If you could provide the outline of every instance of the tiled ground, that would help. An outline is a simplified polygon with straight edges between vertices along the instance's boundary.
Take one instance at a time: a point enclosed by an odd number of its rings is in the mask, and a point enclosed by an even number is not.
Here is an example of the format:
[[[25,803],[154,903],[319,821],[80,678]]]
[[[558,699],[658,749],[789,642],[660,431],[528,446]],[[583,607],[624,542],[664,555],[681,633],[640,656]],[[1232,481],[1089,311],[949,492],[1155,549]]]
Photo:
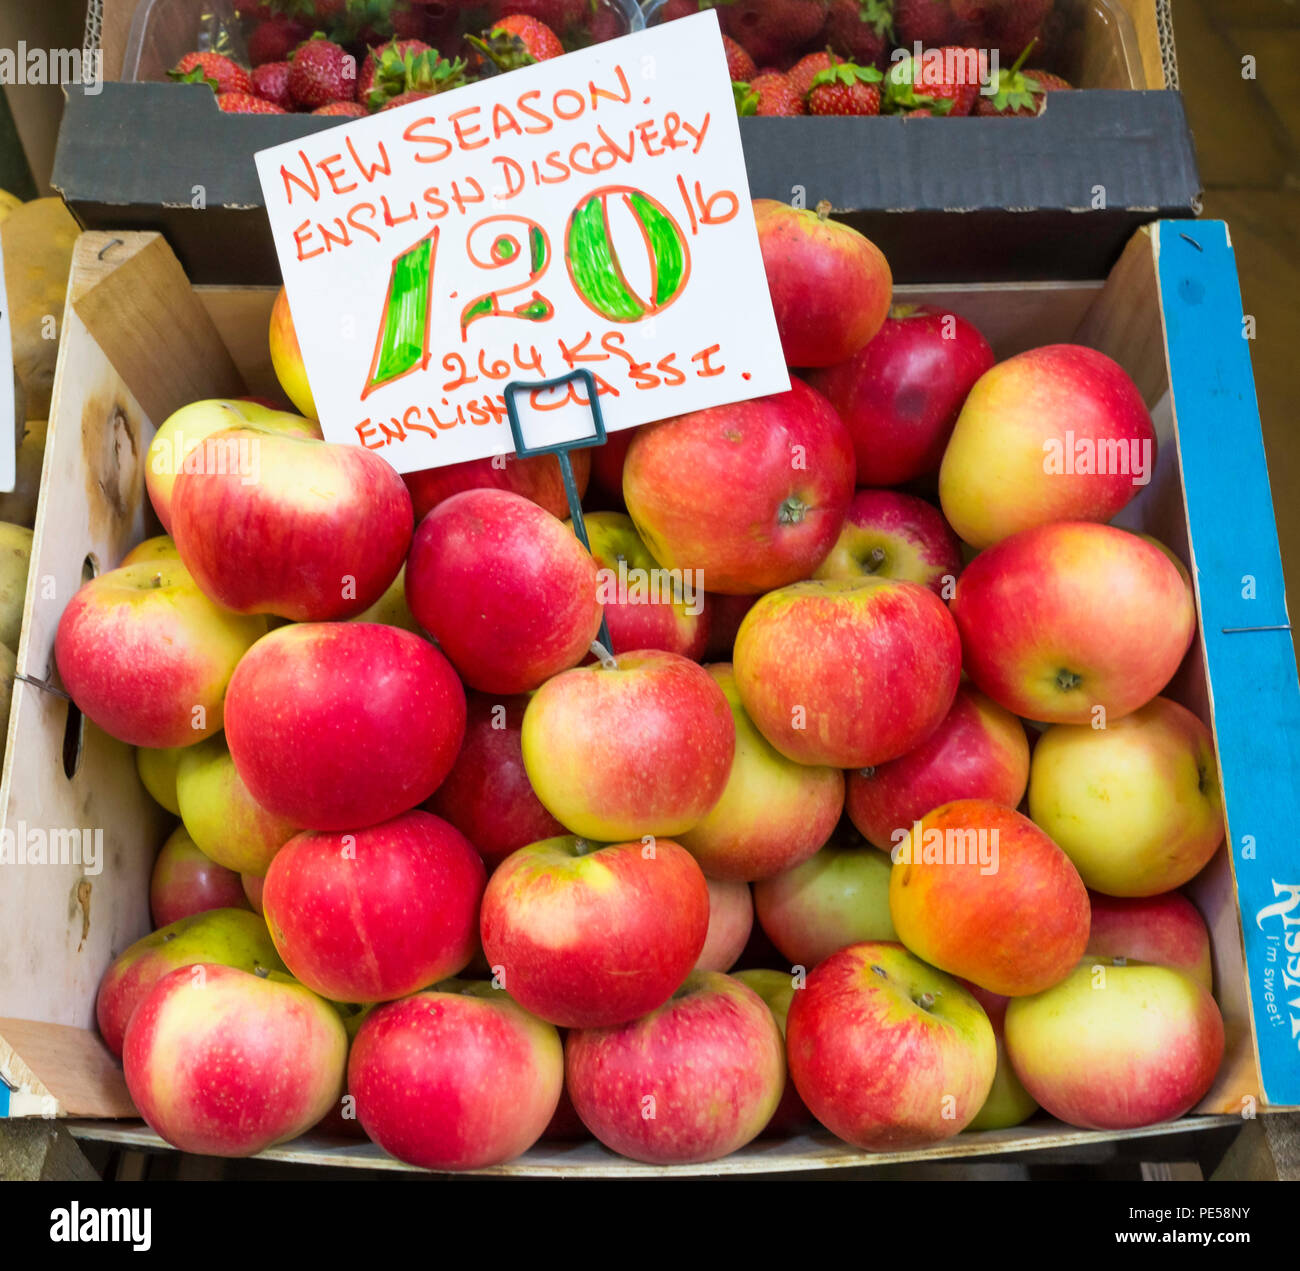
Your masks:
[[[1175,35],[1182,87],[1196,143],[1205,192],[1205,215],[1228,221],[1235,246],[1246,312],[1256,316],[1258,334],[1252,353],[1284,561],[1291,597],[1300,597],[1300,434],[1296,426],[1300,407],[1300,71],[1300,4],[1293,0],[1173,0]],[[1254,58],[1255,79],[1243,79],[1243,58]]]

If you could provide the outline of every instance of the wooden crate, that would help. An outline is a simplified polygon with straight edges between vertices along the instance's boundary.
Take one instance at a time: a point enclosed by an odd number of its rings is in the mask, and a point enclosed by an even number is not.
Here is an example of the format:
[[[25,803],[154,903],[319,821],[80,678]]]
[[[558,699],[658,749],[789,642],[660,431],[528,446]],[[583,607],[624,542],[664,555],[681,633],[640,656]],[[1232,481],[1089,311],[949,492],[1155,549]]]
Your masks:
[[[1300,879],[1300,853],[1286,829],[1296,806],[1300,698],[1281,590],[1281,572],[1230,245],[1223,224],[1161,222],[1137,234],[1106,282],[901,288],[897,299],[945,303],[985,331],[1000,357],[1053,341],[1076,340],[1111,354],[1131,372],[1156,420],[1162,448],[1154,479],[1127,514],[1127,523],[1160,536],[1191,566],[1204,627],[1169,691],[1212,725],[1220,748],[1231,844],[1251,840],[1253,855],[1222,850],[1189,889],[1212,928],[1216,992],[1227,1024],[1228,1046],[1222,1071],[1198,1113],[1177,1126],[1190,1132],[1265,1108],[1300,1104],[1300,1061],[1272,1018],[1263,960],[1245,959],[1263,937],[1242,925],[1238,900],[1269,880]],[[165,241],[153,233],[86,233],[77,244],[58,366],[18,667],[26,676],[44,680],[53,673],[53,639],[62,608],[87,572],[112,567],[151,527],[142,467],[151,432],[171,411],[196,398],[249,392],[276,395],[265,342],[273,290],[191,288]],[[0,868],[0,1115],[77,1117],[77,1134],[160,1146],[148,1130],[120,1120],[134,1115],[119,1069],[93,1027],[95,986],[113,956],[149,929],[147,885],[152,859],[170,824],[137,781],[131,750],[86,724],[75,771],[64,771],[78,731],[66,701],[29,682],[15,688],[0,794],[0,828],[82,826],[104,829],[104,869],[92,878],[74,864]],[[780,1172],[1046,1148],[1169,1132],[1167,1126],[1125,1135],[1094,1135],[1042,1118],[1016,1130],[962,1135],[930,1151],[868,1157],[823,1133],[754,1144],[722,1162],[668,1173]],[[622,1160],[590,1144],[541,1147],[489,1173],[645,1176],[666,1171]],[[405,1169],[373,1147],[302,1140],[273,1151],[279,1158]],[[1237,594],[1246,573],[1257,579],[1258,631],[1225,633],[1225,596]]]

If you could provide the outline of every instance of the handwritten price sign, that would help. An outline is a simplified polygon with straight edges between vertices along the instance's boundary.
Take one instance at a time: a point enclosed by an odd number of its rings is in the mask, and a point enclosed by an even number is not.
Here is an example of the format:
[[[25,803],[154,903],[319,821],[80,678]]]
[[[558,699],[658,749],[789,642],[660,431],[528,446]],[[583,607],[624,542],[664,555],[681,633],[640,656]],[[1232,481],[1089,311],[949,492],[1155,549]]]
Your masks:
[[[704,407],[784,391],[788,385],[753,221],[731,89],[715,13],[702,13],[260,152],[256,157],[289,301],[326,438],[374,448],[403,472],[512,451],[503,390],[508,383],[553,380],[580,369],[592,374],[607,430],[614,431]],[[580,388],[525,394],[530,413],[588,412]]]

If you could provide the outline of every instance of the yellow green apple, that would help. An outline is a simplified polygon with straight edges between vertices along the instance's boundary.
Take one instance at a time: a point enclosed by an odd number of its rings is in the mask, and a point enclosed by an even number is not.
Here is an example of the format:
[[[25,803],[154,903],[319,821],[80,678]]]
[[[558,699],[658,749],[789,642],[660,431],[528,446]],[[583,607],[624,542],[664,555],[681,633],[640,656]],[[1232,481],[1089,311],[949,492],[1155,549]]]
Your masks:
[[[1189,976],[1170,967],[1139,964],[1113,964],[1086,958],[1067,978],[1041,994],[1013,999],[1007,1009],[1005,1032],[1007,1050],[1017,1074],[1032,1097],[1050,1114],[1071,1125],[1094,1129],[1129,1129],[1174,1119],[1194,1108],[1212,1085],[1224,1051],[1224,1025],[1211,993]]]
[[[211,860],[234,872],[264,875],[276,853],[301,828],[258,804],[237,772],[224,737],[218,735],[187,749],[179,758],[176,780],[177,799],[183,823],[196,844]]]
[[[1175,889],[1195,876],[1211,858],[1224,837],[1224,816],[1213,738],[1205,724],[1186,707],[1159,696],[1131,714],[1106,721],[1106,727],[1058,724],[1041,734],[1032,756],[1029,786],[1029,814],[1071,858],[1089,889],[1122,898],[1152,896]]]
[[[735,725],[735,753],[722,795],[707,814],[693,828],[678,836],[678,841],[694,855],[707,876],[718,879],[755,880],[781,874],[815,853],[827,842],[840,816],[844,801],[844,775],[839,768],[798,764],[786,758],[762,736],[743,708],[731,664],[721,663],[704,667],[725,694]]]

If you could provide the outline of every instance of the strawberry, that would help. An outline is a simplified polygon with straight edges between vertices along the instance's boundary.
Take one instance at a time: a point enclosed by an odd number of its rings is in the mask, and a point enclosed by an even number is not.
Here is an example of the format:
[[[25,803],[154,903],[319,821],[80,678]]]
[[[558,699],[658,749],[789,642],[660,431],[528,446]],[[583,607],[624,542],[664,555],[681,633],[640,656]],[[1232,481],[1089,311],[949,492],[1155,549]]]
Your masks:
[[[253,28],[248,38],[248,50],[250,63],[254,68],[267,62],[287,61],[289,53],[311,35],[310,29],[301,22],[282,15],[275,15]]]
[[[669,0],[660,12],[658,21],[662,23],[691,15],[700,12],[699,0]]]
[[[807,97],[808,113],[814,115],[862,116],[879,114],[882,100],[880,85],[884,77],[877,68],[845,63],[821,70],[813,77]]]
[[[366,117],[368,113],[365,107],[354,101],[337,101],[317,108],[310,113],[316,116],[338,116],[352,118],[361,118]]]
[[[290,88],[294,101],[302,107],[312,108],[354,96],[357,74],[355,59],[339,45],[317,34],[300,46],[293,54],[291,60]]]
[[[733,82],[747,82],[757,74],[756,65],[746,50],[729,36],[723,35],[722,39],[730,78]]]
[[[466,41],[502,70],[507,71],[564,55],[565,49],[552,29],[535,18],[514,13],[497,21],[481,36],[468,36]]]
[[[1034,116],[1040,113],[1044,106],[1046,94],[1050,92],[1071,90],[1072,86],[1062,78],[1051,73],[1034,70],[1021,70],[1020,66],[1029,50],[1027,48],[1010,71],[1000,71],[994,80],[995,93],[991,95],[980,95],[974,112],[981,116]]]
[[[603,7],[595,0],[488,0],[489,26],[511,15],[533,18],[563,37],[577,37],[588,31],[593,20]],[[462,6],[471,10],[482,7],[482,0],[477,3],[467,3]]]
[[[282,108],[250,93],[240,92],[217,93],[217,104],[221,110],[229,113],[256,114],[279,114],[286,113]]]
[[[757,64],[775,62],[798,53],[815,38],[826,20],[827,0],[716,0],[722,30],[744,47]]]
[[[882,65],[893,39],[893,0],[831,0],[825,24],[818,38],[834,51],[856,65]]]
[[[230,58],[214,52],[191,52],[183,56],[175,67],[167,72],[169,77],[179,82],[191,82],[206,83],[217,93],[251,93],[252,87],[248,71]]]
[[[294,105],[293,99],[289,90],[290,64],[285,61],[264,63],[254,68],[251,75],[252,91],[255,95],[280,107],[285,110],[292,110]]]
[[[894,63],[886,77],[885,107],[894,112],[905,112],[924,107],[936,115],[963,116],[971,114],[979,95],[981,76],[987,72],[987,61],[982,50],[952,46],[923,50],[920,60],[907,55]]]
[[[827,50],[806,54],[786,73],[801,101],[805,101],[815,76],[822,71],[832,66],[841,64],[845,59]]]
[[[1043,26],[1053,9],[1053,0],[952,0],[952,9],[957,18],[968,26],[970,41],[988,49],[997,49],[1002,60],[1012,59],[1042,34]]]
[[[894,0],[894,27],[896,44],[910,49],[917,41],[924,45],[940,45],[960,42],[968,36],[967,26],[955,15],[953,0]]]
[[[378,109],[382,112],[403,106],[411,102],[434,96],[433,92],[422,90],[407,90],[390,99]]]
[[[803,101],[786,75],[775,71],[766,71],[758,75],[747,84],[733,84],[733,91],[736,95],[738,114],[768,117],[788,117],[806,114]]]
[[[368,105],[371,92],[377,88],[384,91],[385,97],[394,95],[405,88],[405,57],[408,52],[412,55],[432,51],[430,45],[418,40],[399,41],[394,39],[387,43],[369,49],[358,74],[355,97],[360,104]]]

